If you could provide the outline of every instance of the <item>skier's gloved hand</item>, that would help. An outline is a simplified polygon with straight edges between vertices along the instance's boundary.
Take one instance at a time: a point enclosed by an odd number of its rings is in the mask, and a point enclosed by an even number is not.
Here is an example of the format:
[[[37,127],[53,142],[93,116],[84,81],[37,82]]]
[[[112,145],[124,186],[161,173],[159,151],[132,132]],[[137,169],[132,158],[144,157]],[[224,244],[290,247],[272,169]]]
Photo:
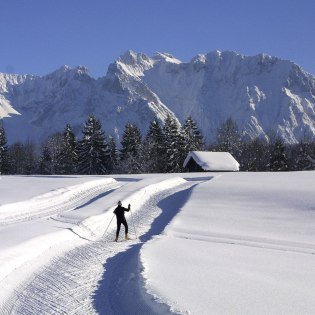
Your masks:
[[[130,209],[131,205],[129,203],[128,205],[128,209]]]

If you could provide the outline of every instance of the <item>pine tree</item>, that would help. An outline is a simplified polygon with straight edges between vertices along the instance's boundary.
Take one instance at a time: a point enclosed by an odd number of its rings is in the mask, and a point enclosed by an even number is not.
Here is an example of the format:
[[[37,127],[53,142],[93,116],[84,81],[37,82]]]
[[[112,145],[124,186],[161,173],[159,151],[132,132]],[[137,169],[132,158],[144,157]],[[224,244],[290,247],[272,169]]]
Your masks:
[[[11,163],[10,164],[10,174],[24,174],[25,158],[24,145],[20,142],[19,142],[12,144],[9,148],[9,154]]]
[[[89,175],[96,174],[105,174],[109,173],[109,150],[107,142],[100,122],[94,115],[90,115],[87,120],[82,131],[83,135],[83,139],[79,142],[77,151],[78,157],[78,172],[81,174],[85,174]]]
[[[60,170],[61,174],[75,174],[76,170],[77,160],[77,154],[76,150],[77,148],[77,143],[76,138],[72,130],[71,124],[67,124],[63,134],[62,148],[60,156]]]
[[[49,148],[48,143],[47,143],[43,145],[42,149],[42,153],[40,157],[39,168],[39,173],[45,175],[50,175],[54,173],[53,171],[52,164],[52,158],[51,153]]]
[[[298,171],[307,170],[311,170],[313,169],[313,165],[311,157],[312,153],[312,144],[310,140],[305,138],[301,139],[297,145],[291,150],[291,159],[292,169]]]
[[[241,166],[241,170],[244,171],[263,171],[267,170],[267,165],[269,164],[267,152],[267,145],[264,140],[258,139],[260,138],[256,138],[251,141],[242,144],[242,153],[239,162]]]
[[[228,118],[222,125],[218,130],[217,133],[217,150],[223,152],[228,152],[230,153],[238,160],[241,154],[242,147],[241,146],[241,134],[237,125],[231,118]]]
[[[37,154],[37,150],[36,146],[33,142],[29,141],[27,141],[27,142],[23,144],[24,164],[23,169],[23,174],[27,175],[36,174],[38,171],[39,158]]]
[[[179,131],[179,128],[177,123],[172,117],[168,115],[166,119],[163,127],[164,139],[164,148],[166,156],[165,167],[165,172],[180,172],[183,168],[182,163],[183,165],[183,159],[182,142],[183,140]]]
[[[146,172],[150,172],[157,173],[163,172],[165,163],[165,151],[163,146],[164,142],[164,135],[161,127],[157,120],[153,120],[150,125],[145,141],[144,146],[144,153],[146,164],[145,163]]]
[[[109,168],[110,172],[112,172],[117,169],[118,165],[118,152],[115,140],[112,136],[109,136],[108,147],[109,145],[109,153],[110,159]]]
[[[279,138],[278,138],[271,144],[270,153],[270,163],[269,165],[270,171],[286,171],[288,170],[288,166],[287,159],[285,152],[285,147],[283,141]]]
[[[184,142],[185,148],[187,154],[191,151],[200,151],[204,149],[203,138],[203,137],[200,131],[197,126],[196,122],[193,120],[191,116],[189,116],[186,120],[182,128],[184,138]]]
[[[309,161],[309,165],[308,170],[315,170],[315,141],[314,141],[310,143],[309,148],[309,153],[308,157],[307,157]]]
[[[55,133],[47,138],[42,144],[42,154],[40,159],[40,163],[39,169],[41,174],[61,174],[61,158],[63,147],[63,135],[60,133]]]
[[[2,125],[0,127],[0,175],[3,174],[8,174],[10,165],[9,160],[9,156],[8,152],[7,141],[5,133],[5,131]]]
[[[136,125],[131,123],[127,123],[123,134],[121,144],[122,146],[120,158],[120,167],[122,172],[131,173],[141,173],[143,170],[143,163],[142,146],[141,133],[139,129]]]

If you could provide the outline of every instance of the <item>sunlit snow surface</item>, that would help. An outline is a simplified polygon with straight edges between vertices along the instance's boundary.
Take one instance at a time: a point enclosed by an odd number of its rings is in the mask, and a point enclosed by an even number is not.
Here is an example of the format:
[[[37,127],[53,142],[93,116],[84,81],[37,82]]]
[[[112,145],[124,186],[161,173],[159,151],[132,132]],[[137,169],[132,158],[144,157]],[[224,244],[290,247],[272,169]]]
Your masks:
[[[299,173],[252,173],[226,174],[196,186],[179,213],[162,234],[144,246],[141,253],[141,260],[145,268],[143,274],[146,279],[146,288],[163,302],[171,305],[173,310],[181,312],[188,311],[192,314],[309,314],[314,313],[315,307],[314,291],[315,285],[315,173],[311,172]]]
[[[132,175],[104,176],[1,176],[0,184],[0,314],[164,314],[168,313],[199,314],[312,314],[315,308],[314,292],[315,282],[315,172],[293,172],[287,173],[211,173]],[[112,212],[119,199],[126,206],[131,203],[133,216],[126,214],[129,225],[131,241],[114,243],[115,220],[104,234],[113,216]]]

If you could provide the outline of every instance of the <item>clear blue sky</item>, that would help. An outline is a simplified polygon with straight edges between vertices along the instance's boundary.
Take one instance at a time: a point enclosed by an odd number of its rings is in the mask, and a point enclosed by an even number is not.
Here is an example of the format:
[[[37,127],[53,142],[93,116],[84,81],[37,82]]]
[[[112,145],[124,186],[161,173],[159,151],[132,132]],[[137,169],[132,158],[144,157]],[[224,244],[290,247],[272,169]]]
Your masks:
[[[105,75],[109,63],[129,49],[151,55],[156,51],[167,52],[184,61],[188,61],[198,53],[204,53],[214,50],[233,50],[246,55],[253,55],[263,52],[296,62],[309,72],[315,74],[315,0],[309,0],[144,0],[0,0],[0,72],[27,73],[41,75],[47,74],[65,64],[73,67],[79,65],[87,66],[94,77]]]

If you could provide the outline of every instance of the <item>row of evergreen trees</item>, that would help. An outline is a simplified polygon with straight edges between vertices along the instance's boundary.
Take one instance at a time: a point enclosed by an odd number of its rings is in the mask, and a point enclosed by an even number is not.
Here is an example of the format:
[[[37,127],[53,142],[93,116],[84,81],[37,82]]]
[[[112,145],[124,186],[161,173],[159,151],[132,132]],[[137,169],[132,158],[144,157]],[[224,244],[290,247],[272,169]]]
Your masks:
[[[209,147],[209,151],[219,151],[230,152],[240,164],[240,170],[245,171],[290,171],[315,170],[315,141],[305,138],[301,140],[298,144],[290,145],[285,145],[283,141],[275,134],[271,132],[268,137],[268,141],[265,139],[256,138],[251,140],[245,140],[236,123],[230,118],[228,118],[217,131],[217,142]]]
[[[90,175],[95,174],[126,173],[162,172],[181,172],[183,161],[189,151],[204,149],[201,134],[192,118],[187,119],[183,127],[179,128],[177,122],[169,116],[162,127],[157,120],[152,121],[145,139],[143,141],[140,129],[135,124],[127,123],[121,141],[121,149],[118,151],[114,138],[110,136],[106,137],[100,122],[94,115],[90,115],[84,125],[82,132],[82,138],[77,140],[70,125],[67,125],[63,133],[57,133],[49,137],[42,144],[38,155],[34,143],[28,142],[23,144],[19,142],[7,147],[3,126],[0,132],[0,145],[2,149],[0,155],[0,170],[2,174],[85,174]]]
[[[88,174],[133,173],[153,173],[180,172],[184,171],[182,165],[189,151],[204,150],[203,138],[194,120],[190,116],[180,128],[173,118],[168,116],[163,127],[156,120],[152,121],[147,134],[143,138],[139,129],[135,124],[127,123],[122,137],[120,150],[118,151],[114,138],[110,136],[106,137],[99,120],[95,116],[90,115],[84,125],[81,139],[76,139],[71,127],[67,125],[63,133],[57,133],[51,136],[43,142],[39,151],[34,144],[30,142],[7,145],[4,129],[0,126],[0,174]],[[281,139],[273,135],[269,135],[269,141],[257,139],[245,141],[237,125],[232,119],[228,119],[217,131],[216,143],[209,147],[209,151],[228,151],[240,162],[242,171],[272,171],[305,170],[315,169],[315,142],[301,140],[299,144],[289,146],[285,146]]]

